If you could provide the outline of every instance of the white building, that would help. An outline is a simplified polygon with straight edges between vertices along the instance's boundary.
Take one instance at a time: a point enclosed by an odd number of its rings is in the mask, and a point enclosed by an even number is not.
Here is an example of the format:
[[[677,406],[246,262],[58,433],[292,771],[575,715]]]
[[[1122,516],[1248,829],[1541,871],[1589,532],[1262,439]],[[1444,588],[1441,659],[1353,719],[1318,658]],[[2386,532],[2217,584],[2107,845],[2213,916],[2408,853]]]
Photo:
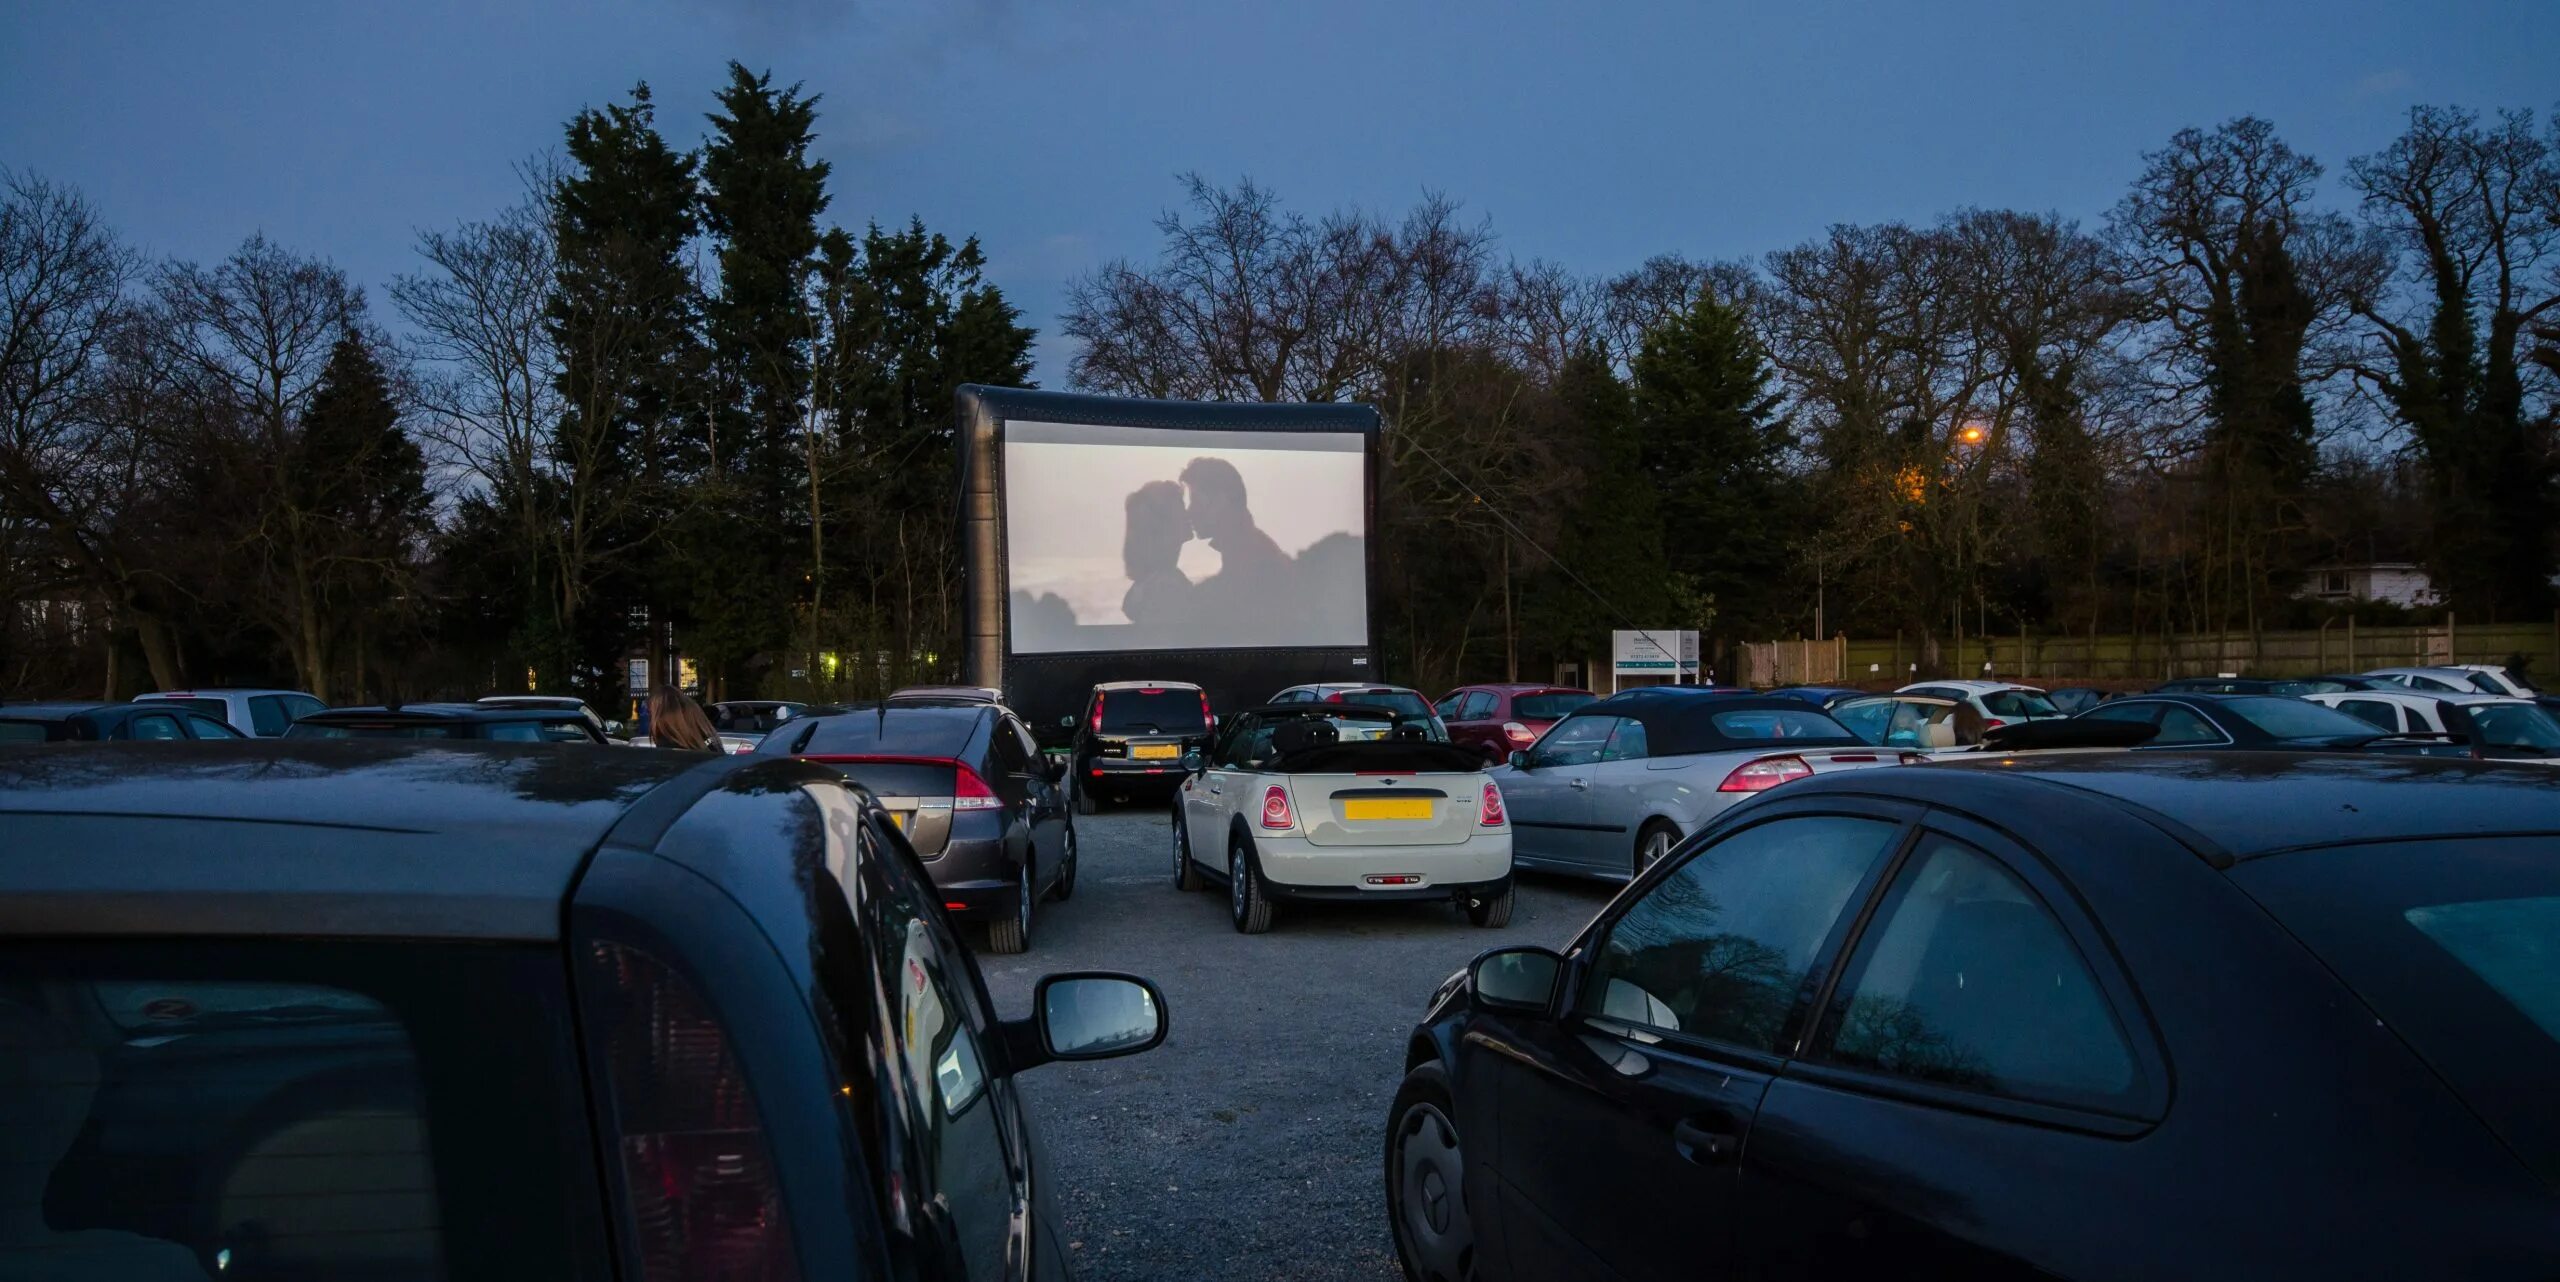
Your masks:
[[[2297,596],[2340,604],[2359,602],[2382,602],[2407,607],[2429,606],[2441,603],[2426,570],[2411,562],[2371,562],[2314,567],[2307,574]]]

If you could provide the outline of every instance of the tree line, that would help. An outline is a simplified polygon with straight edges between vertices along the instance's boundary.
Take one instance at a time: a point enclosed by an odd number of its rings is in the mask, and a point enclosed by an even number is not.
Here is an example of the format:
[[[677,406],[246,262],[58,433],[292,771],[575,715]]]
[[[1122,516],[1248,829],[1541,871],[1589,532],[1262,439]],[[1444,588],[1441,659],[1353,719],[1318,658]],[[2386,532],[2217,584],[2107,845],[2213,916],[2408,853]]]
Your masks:
[[[2299,576],[2324,562],[2419,561],[2465,620],[2546,617],[2560,504],[2560,124],[2420,106],[2390,145],[2327,173],[2257,118],[2181,132],[2145,156],[2117,205],[2093,226],[2048,213],[1965,208],[1929,222],[1839,226],[1749,262],[1663,257],[1606,277],[1506,254],[1490,225],[1436,194],[1400,214],[1298,211],[1264,186],[1187,177],[1151,260],[1113,263],[1074,281],[1060,325],[1073,387],[1156,398],[1374,402],[1385,418],[1377,539],[1385,670],[1425,687],[1597,656],[1611,627],[1692,626],[1721,641],[1845,631],[1906,634],[1926,662],[1978,631],[2246,632],[2307,622]],[[836,225],[814,95],[732,64],[694,147],[671,140],[647,87],[570,119],[513,207],[421,237],[383,312],[335,266],[254,236],[218,264],[150,260],[122,242],[78,191],[16,172],[0,194],[0,588],[0,695],[275,680],[338,700],[563,689],[619,704],[624,659],[683,653],[712,695],[846,697],[954,671],[959,608],[950,397],[961,382],[1028,385],[1033,332],[985,275],[981,248],[921,225]]]

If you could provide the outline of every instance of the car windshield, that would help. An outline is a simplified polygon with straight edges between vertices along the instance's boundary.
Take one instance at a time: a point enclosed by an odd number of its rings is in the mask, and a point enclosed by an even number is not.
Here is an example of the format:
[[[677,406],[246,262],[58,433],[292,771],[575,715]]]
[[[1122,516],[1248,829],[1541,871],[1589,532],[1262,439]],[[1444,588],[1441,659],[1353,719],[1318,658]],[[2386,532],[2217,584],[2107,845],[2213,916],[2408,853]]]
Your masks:
[[[1983,693],[1980,697],[1981,704],[1990,715],[2007,718],[2055,717],[2063,714],[2042,692],[2026,690],[2001,690]]]
[[[1553,721],[1558,720],[1595,701],[1596,695],[1584,692],[1551,691],[1517,696],[1512,701],[1512,713],[1516,719]]]
[[[2247,696],[2228,699],[2223,705],[2231,714],[2270,736],[2279,739],[2313,739],[2371,737],[2375,728],[2359,718],[2324,706],[2295,699],[2271,696]]]
[[[1172,687],[1103,690],[1100,731],[1107,734],[1146,733],[1171,734],[1197,734],[1205,728],[1203,697],[1198,688]]]
[[[2481,742],[2490,747],[2532,749],[2548,755],[2560,755],[2560,722],[2546,709],[2537,705],[2519,703],[2476,706],[2468,710]]]
[[[2549,1106],[2549,1083],[2560,1078],[2560,949],[2560,862],[2552,859],[2547,837],[2377,843],[2265,857],[2240,864],[2233,878],[2336,973],[2546,1179],[2560,1179],[2560,1113]]]

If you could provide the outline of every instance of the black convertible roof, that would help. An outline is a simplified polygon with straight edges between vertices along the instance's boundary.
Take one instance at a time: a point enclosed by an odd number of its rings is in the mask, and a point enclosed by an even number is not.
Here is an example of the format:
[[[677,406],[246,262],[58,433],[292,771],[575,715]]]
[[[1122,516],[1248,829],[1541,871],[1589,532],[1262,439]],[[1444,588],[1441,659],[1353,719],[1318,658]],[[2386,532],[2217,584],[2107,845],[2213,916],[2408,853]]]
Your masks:
[[[550,939],[559,934],[561,898],[591,850],[652,793],[687,801],[744,769],[808,770],[765,759],[569,746],[279,739],[242,742],[107,744],[0,749],[0,936],[85,934],[431,936],[485,939]]]
[[[1681,688],[1701,691],[1694,695],[1625,692],[1583,707],[1575,715],[1605,714],[1634,719],[1645,727],[1648,752],[1655,757],[1785,747],[1869,747],[1834,721],[1837,734],[1805,737],[1737,737],[1718,724],[1717,718],[1736,713],[1772,712],[1831,721],[1827,713],[1800,698],[1706,693],[1708,688]]]

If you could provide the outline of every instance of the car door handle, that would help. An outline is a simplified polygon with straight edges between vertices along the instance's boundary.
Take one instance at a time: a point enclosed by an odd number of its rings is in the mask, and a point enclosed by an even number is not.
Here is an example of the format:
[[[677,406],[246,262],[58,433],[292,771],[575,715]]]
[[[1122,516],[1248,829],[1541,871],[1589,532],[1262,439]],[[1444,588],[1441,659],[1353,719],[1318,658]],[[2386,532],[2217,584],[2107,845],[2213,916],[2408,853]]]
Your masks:
[[[1675,1149],[1687,1160],[1705,1166],[1718,1166],[1732,1161],[1739,1151],[1739,1136],[1725,1128],[1728,1124],[1724,1119],[1708,1119],[1704,1126],[1697,1120],[1683,1119],[1673,1125],[1672,1134]]]
[[[1585,790],[1589,785],[1587,779],[1581,778],[1568,779],[1568,786],[1576,790]]]

